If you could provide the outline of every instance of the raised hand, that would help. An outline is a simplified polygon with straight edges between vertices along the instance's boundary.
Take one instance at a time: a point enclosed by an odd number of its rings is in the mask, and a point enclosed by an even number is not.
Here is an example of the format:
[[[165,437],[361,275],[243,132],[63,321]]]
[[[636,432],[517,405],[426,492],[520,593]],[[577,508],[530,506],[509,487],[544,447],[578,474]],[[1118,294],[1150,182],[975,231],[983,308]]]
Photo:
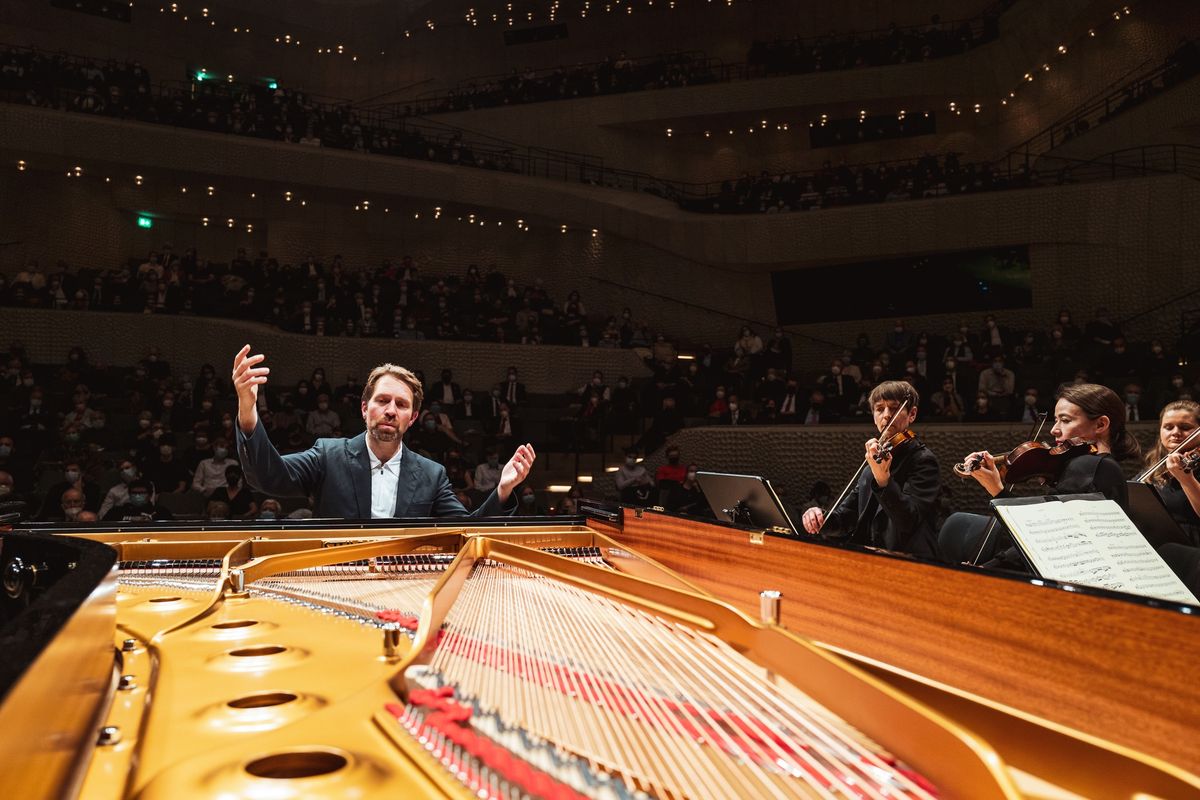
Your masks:
[[[497,490],[497,497],[503,503],[507,501],[513,489],[526,479],[536,459],[536,454],[532,445],[527,443],[518,447],[511,458],[503,468]]]
[[[266,383],[270,368],[259,365],[266,359],[264,354],[249,355],[251,346],[247,344],[235,356],[232,373],[232,382],[238,398],[239,414],[239,427],[248,435],[252,433],[258,422],[257,410],[256,406],[259,386]]]

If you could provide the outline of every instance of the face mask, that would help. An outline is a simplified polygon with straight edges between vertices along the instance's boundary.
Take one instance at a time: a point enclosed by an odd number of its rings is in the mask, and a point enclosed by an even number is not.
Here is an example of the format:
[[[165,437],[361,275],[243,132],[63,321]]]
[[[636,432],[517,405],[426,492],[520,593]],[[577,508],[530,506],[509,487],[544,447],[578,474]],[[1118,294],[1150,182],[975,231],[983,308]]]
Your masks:
[[[696,476],[696,471],[688,471],[687,474],[687,479],[690,480],[695,480]]]
[[[833,366],[831,369],[831,373],[835,376],[841,375],[842,368],[838,366]]]
[[[324,402],[320,403],[318,403],[318,409],[322,411],[326,410],[329,408],[329,404]]]
[[[195,440],[195,444],[197,448],[203,448],[207,447],[208,443],[208,439],[205,437],[197,437]]]
[[[71,521],[76,520],[83,509],[78,507],[68,507],[63,509],[66,520]]]
[[[977,408],[982,411],[986,411],[988,404],[987,400],[981,399],[977,401]]]
[[[626,457],[625,462],[626,466],[633,467],[636,463],[636,459],[632,457]]]
[[[516,373],[509,373],[508,376],[508,380],[511,381],[515,381],[516,379]]]
[[[601,379],[599,378],[594,378],[590,381],[593,386],[597,386],[601,385]]]
[[[40,407],[42,404],[42,399],[35,397],[30,399],[30,407],[35,409]]]
[[[67,483],[75,483],[80,480],[81,473],[77,470],[69,470],[64,472],[64,477]]]
[[[525,494],[521,496],[520,501],[523,505],[532,505],[536,499],[535,495],[531,494]]]
[[[1032,394],[1027,394],[1025,397],[1025,401],[1027,405],[1032,406],[1036,405],[1037,400],[1037,396]]]
[[[1060,324],[1066,325],[1069,324],[1070,320],[1069,316],[1064,315],[1060,317]]]
[[[1055,331],[1053,332],[1052,333],[1052,337],[1057,340],[1061,340],[1063,335],[1061,331]]]
[[[135,480],[138,474],[136,468],[130,467],[121,470],[121,476],[123,480],[130,481]]]
[[[896,326],[893,331],[898,334],[902,333],[904,329],[900,326]]]
[[[0,457],[5,458],[9,457],[12,452],[12,447],[9,445],[0,445]],[[1183,385],[1181,381],[1179,385]]]
[[[162,400],[162,406],[167,409],[172,408],[174,404],[174,400]]]
[[[911,375],[912,374],[916,374],[917,370],[915,366],[911,366],[906,368],[906,372]]]
[[[162,456],[171,456],[173,452],[173,447],[170,445],[164,445],[159,448],[159,451]]]
[[[1172,385],[1176,388],[1181,388],[1184,384],[1184,380],[1180,378],[1176,378],[1172,380]],[[4,448],[0,448],[1,451]],[[0,453],[1,456],[4,453]]]
[[[202,410],[207,411],[205,412],[212,410],[213,405],[211,401],[202,401],[201,406]]]
[[[878,376],[882,373],[883,369],[881,365],[876,365],[872,367],[872,375]]]
[[[986,326],[990,329],[991,329],[995,328],[996,324],[994,321],[987,321]]]
[[[1152,352],[1156,355],[1161,354],[1163,351],[1162,347],[1157,345],[1152,347]]]
[[[32,387],[34,384],[34,380],[31,378],[27,378],[22,380],[23,386],[28,387]]]
[[[725,397],[726,393],[722,390],[718,390],[715,394],[716,398],[721,399]]]
[[[6,485],[0,485],[0,498],[6,497],[10,494],[12,490],[12,486]]]
[[[618,388],[623,389],[627,388],[627,384],[628,385],[626,381],[618,381]]]
[[[157,439],[161,437],[163,433],[163,429],[156,429],[152,431],[152,438]]]
[[[68,433],[64,435],[64,440],[69,443],[77,443],[80,439],[80,434],[76,433]]]
[[[149,498],[147,494],[141,493],[131,493],[129,497],[130,504],[136,506],[144,506],[148,504]]]
[[[433,431],[436,427],[436,421],[431,419],[424,421],[423,425],[426,430]]]
[[[467,405],[471,403],[473,399],[473,395],[469,394],[464,394],[464,401]]]
[[[305,387],[300,387],[302,388],[298,389],[298,393],[302,396],[307,394],[309,390]]]
[[[1135,392],[1128,392],[1125,396],[1127,402],[1131,404],[1137,404],[1140,398],[1140,394]]]
[[[277,514],[273,511],[268,510],[266,511],[261,511],[258,516],[258,519],[263,520],[273,520],[277,519]]]
[[[729,405],[729,410],[731,411],[735,411],[739,408],[737,403],[732,403],[732,401]]]
[[[225,428],[232,428],[233,423],[232,419],[222,419],[222,426]]]
[[[1002,362],[994,362],[992,367],[995,372],[1000,373],[1004,371],[1004,366]]]
[[[498,397],[501,395],[500,394],[499,390],[495,389],[491,391],[491,393],[493,397]]]
[[[213,451],[214,457],[219,460],[225,458],[228,453],[228,449],[224,447],[216,447]]]

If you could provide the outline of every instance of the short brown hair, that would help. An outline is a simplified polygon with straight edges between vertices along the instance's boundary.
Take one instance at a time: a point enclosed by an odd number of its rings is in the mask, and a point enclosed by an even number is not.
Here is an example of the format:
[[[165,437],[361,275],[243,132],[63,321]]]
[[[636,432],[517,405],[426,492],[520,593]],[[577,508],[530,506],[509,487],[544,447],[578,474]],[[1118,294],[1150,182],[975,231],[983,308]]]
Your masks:
[[[1058,391],[1057,399],[1065,400],[1079,407],[1091,421],[1105,415],[1109,421],[1109,447],[1115,460],[1140,456],[1141,449],[1139,444],[1126,428],[1125,405],[1112,389],[1098,384],[1083,383],[1081,384],[1064,384]]]
[[[915,409],[919,404],[919,393],[913,385],[905,381],[883,381],[873,388],[868,398],[869,405],[873,409],[874,405],[881,400],[899,402],[908,401],[909,409]]]
[[[413,396],[413,412],[419,411],[423,401],[423,387],[421,382],[415,374],[406,368],[390,363],[385,363],[374,368],[369,375],[363,390],[361,399],[362,403],[368,403],[373,396],[378,381],[385,376],[392,376],[410,388]]]

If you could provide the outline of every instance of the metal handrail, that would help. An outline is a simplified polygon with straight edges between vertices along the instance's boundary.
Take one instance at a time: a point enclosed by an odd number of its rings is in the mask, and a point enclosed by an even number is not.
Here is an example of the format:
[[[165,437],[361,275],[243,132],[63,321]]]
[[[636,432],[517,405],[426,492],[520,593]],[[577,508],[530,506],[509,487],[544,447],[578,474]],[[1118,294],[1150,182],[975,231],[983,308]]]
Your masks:
[[[629,60],[632,69],[671,63],[672,59],[690,59],[684,62],[699,69],[701,75],[713,82],[727,82],[763,77],[762,63],[752,57],[757,49],[790,46],[811,48],[839,40],[824,34],[808,37],[785,38],[753,42],[746,61],[727,63],[719,58],[709,57],[702,51],[676,51]],[[471,77],[458,81],[450,90],[434,89],[413,97],[375,106],[388,108],[396,118],[412,114],[442,113],[471,109],[454,107],[464,92],[481,86],[498,85],[514,77],[530,76],[535,80],[554,76],[562,67],[556,67]],[[935,29],[946,32],[958,31],[967,24],[974,35],[973,48],[995,39],[994,23],[1016,0],[998,0],[977,16],[937,23],[854,32],[845,36],[844,41],[862,44],[884,39],[894,34],[903,36]],[[614,63],[610,59],[579,64],[563,72],[568,75],[599,70]],[[808,70],[770,72],[773,75],[802,74]],[[515,103],[542,102],[546,100],[528,100]],[[622,93],[608,91],[597,94]],[[622,91],[637,91],[641,89],[627,89]]]
[[[1179,53],[1178,49],[1167,60],[1155,67],[1128,80],[1122,79],[1118,88],[1106,87],[1101,96],[1096,99],[1086,101],[1060,117],[1040,131],[1012,148],[1010,152],[1030,153],[1035,155],[1051,151],[1074,137],[1122,112],[1126,107],[1125,102],[1134,98],[1137,105],[1136,95],[1130,95],[1140,87],[1155,86],[1160,79],[1163,83],[1163,91],[1173,87],[1166,82],[1177,70],[1188,67],[1172,60]],[[1194,69],[1190,72],[1180,73],[1180,82],[1200,73]],[[1145,66],[1144,61],[1138,68]]]

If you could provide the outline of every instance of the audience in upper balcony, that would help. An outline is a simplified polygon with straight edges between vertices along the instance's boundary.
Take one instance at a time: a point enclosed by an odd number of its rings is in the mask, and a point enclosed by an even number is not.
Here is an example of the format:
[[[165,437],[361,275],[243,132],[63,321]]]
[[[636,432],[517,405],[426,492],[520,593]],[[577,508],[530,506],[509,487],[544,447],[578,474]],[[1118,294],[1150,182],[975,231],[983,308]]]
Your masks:
[[[901,64],[931,60],[966,52],[998,37],[998,18],[1011,3],[1005,2],[995,5],[978,18],[943,24],[939,14],[933,15],[928,25],[902,29],[892,22],[886,31],[863,34],[839,34],[835,31],[810,39],[797,38],[754,43],[747,58],[751,74],[782,75]]]

